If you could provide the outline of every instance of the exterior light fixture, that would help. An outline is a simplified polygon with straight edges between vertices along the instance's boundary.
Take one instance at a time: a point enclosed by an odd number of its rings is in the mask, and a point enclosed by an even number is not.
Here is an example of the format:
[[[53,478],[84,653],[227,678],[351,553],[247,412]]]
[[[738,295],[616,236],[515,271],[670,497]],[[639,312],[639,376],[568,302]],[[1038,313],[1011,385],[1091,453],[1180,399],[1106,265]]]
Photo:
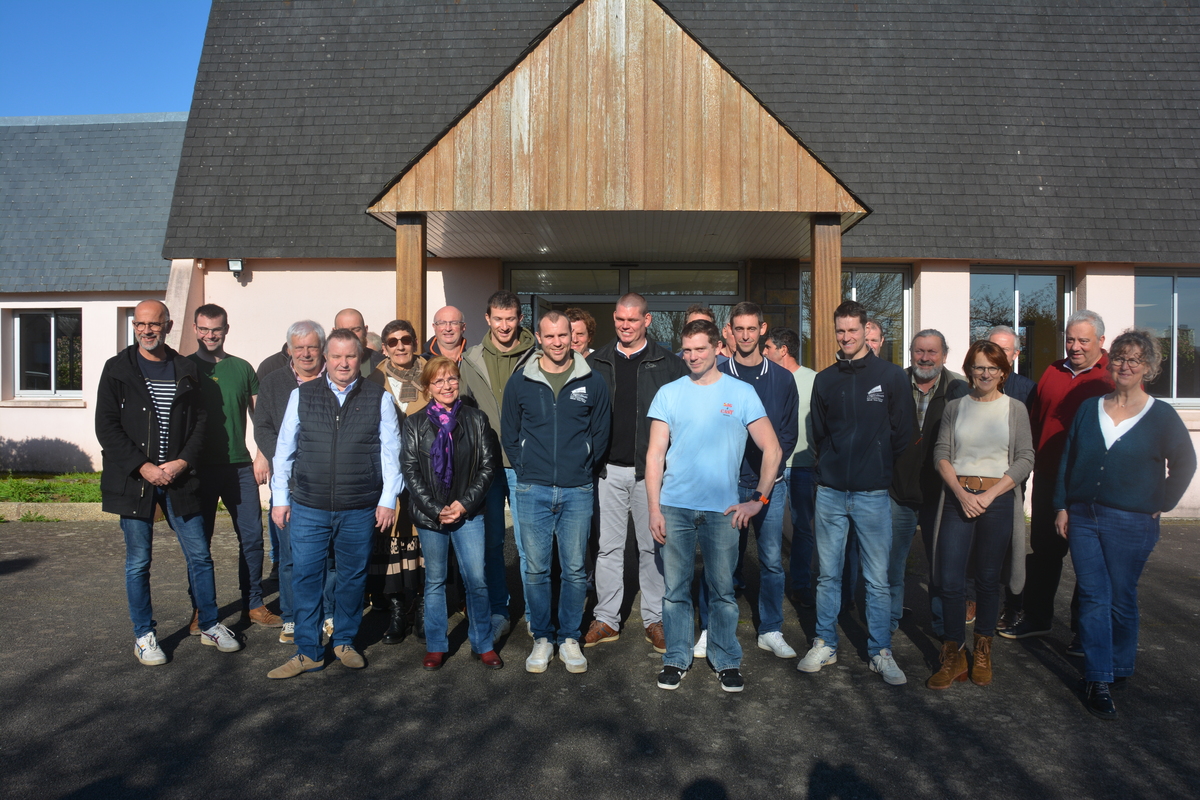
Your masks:
[[[228,259],[228,268],[231,273],[240,274],[243,272],[243,259]]]

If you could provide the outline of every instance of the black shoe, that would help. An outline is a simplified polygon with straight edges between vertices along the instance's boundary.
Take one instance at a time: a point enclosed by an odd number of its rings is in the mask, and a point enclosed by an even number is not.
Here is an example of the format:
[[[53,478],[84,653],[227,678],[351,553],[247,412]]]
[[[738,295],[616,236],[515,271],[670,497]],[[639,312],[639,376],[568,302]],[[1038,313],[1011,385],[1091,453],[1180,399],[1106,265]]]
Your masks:
[[[1110,693],[1109,685],[1105,682],[1091,681],[1086,683],[1085,696],[1086,704],[1089,712],[1098,718],[1108,720],[1116,719],[1118,715],[1116,708]]]
[[[406,617],[403,602],[399,597],[393,595],[388,597],[390,617],[390,625],[382,639],[382,643],[387,645],[398,644],[403,640],[406,630]]]
[[[743,691],[745,682],[738,668],[729,668],[719,672],[718,677],[722,690],[731,693],[735,693]]]
[[[1002,631],[997,629],[998,635],[1008,639],[1020,639],[1045,636],[1051,632],[1051,626],[1049,623],[1043,624],[1033,622],[1027,618],[1024,618],[1016,625],[1011,628]]]
[[[1010,630],[1018,625],[1024,618],[1024,612],[1019,609],[1012,609],[1005,607],[1000,616],[995,628],[997,634],[1004,635],[1001,631]]]
[[[418,640],[424,642],[426,639],[424,621],[424,597],[422,596],[414,603],[413,626],[413,631]]]
[[[1083,658],[1085,654],[1083,648],[1080,638],[1078,634],[1074,634],[1070,642],[1065,649],[1065,654],[1070,657],[1079,658]]]
[[[682,670],[674,666],[666,665],[658,675],[657,684],[658,688],[666,690],[674,690],[678,688],[682,680],[687,675],[687,670]]]
[[[1130,681],[1129,677],[1116,677],[1110,687],[1110,692],[1123,692],[1128,688]]]
[[[810,609],[815,607],[815,591],[811,586],[793,591],[793,598],[796,604],[801,608]]]

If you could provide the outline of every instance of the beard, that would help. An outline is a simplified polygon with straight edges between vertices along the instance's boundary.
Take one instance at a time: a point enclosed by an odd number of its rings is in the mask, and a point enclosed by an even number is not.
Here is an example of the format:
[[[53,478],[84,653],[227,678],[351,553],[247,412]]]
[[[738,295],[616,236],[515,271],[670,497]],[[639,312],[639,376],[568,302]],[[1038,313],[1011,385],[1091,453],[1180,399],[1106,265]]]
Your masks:
[[[925,368],[914,364],[913,369],[913,373],[916,378],[922,382],[936,379],[942,371],[942,367],[931,367]]]

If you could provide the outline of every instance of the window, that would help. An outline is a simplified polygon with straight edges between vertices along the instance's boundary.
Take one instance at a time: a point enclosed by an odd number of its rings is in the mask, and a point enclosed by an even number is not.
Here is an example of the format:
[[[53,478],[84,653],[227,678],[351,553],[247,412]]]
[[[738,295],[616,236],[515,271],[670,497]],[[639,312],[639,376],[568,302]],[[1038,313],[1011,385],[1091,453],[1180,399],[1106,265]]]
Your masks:
[[[885,339],[878,355],[902,367],[908,364],[908,341],[911,337],[908,327],[910,316],[910,293],[909,276],[906,268],[869,265],[843,265],[842,278],[842,297],[846,300],[854,300],[864,305],[871,319],[879,322]],[[810,319],[812,295],[812,272],[810,267],[801,275],[802,345],[802,363],[818,370],[825,365],[813,365]]]
[[[970,334],[972,342],[984,338],[992,327],[1006,325],[1013,328],[1020,338],[1021,351],[1016,368],[1016,372],[1037,381],[1047,366],[1063,357],[1064,326],[1068,304],[1068,275],[1066,271],[1043,272],[1005,271],[972,271],[971,280]]]
[[[1148,392],[1155,397],[1184,400],[1200,398],[1200,371],[1197,366],[1200,349],[1195,333],[1200,324],[1200,275],[1183,273],[1174,274],[1138,275],[1135,279],[1135,326],[1151,330],[1159,337],[1165,362],[1158,378],[1146,387]],[[1109,332],[1109,342],[1115,337],[1115,332]]]
[[[52,395],[79,396],[82,391],[82,336],[81,311],[77,309],[38,311],[21,311],[14,314],[16,369],[15,387],[17,395]]]

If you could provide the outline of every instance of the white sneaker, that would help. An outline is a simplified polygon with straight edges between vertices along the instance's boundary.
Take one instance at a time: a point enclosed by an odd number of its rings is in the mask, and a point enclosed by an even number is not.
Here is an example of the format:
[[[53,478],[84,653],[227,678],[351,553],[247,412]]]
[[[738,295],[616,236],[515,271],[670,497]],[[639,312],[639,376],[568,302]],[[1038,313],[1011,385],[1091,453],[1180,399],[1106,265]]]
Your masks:
[[[242,645],[237,640],[229,629],[221,623],[201,632],[201,644],[217,647],[220,652],[234,652],[240,650]]]
[[[541,673],[546,671],[548,665],[554,654],[554,645],[549,642],[548,638],[540,638],[535,641],[531,654],[526,660],[525,665],[526,671],[532,673]]]
[[[153,666],[165,664],[167,660],[165,654],[156,641],[156,635],[153,631],[135,640],[135,655],[141,664],[148,666]]]
[[[323,629],[325,636],[331,639],[334,631],[333,622],[333,618],[325,618],[323,625]]]
[[[294,632],[295,626],[294,622],[285,622],[282,627],[278,642],[288,644],[294,643]]]
[[[900,670],[893,657],[890,649],[884,648],[875,656],[871,659],[870,666],[871,670],[880,674],[888,685],[904,685],[907,680],[905,674]]]
[[[772,631],[758,636],[757,641],[758,648],[764,650],[772,652],[776,657],[787,659],[798,657],[796,651],[786,643],[780,631]]]
[[[586,659],[582,653],[580,646],[577,640],[569,638],[559,647],[559,658],[565,665],[568,672],[577,674],[586,672],[588,667]]]
[[[796,667],[799,671],[811,673],[817,672],[824,666],[835,664],[837,660],[836,649],[826,645],[823,639],[817,638],[813,640],[812,647]]]
[[[693,658],[702,659],[706,658],[707,650],[707,630],[702,630],[700,636],[697,640],[693,648]]]

